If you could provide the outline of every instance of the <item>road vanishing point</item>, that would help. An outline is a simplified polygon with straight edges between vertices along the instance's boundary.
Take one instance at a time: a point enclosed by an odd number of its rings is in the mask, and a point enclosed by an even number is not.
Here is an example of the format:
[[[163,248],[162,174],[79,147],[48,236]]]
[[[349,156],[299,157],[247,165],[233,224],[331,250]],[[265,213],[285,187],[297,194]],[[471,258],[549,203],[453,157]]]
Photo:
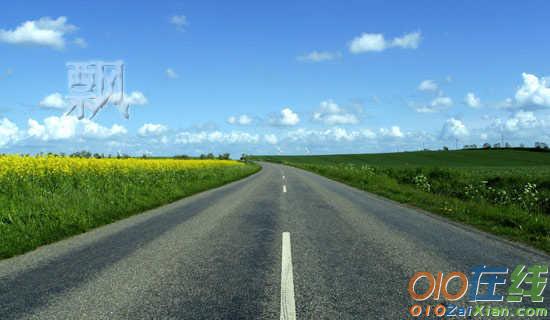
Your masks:
[[[299,169],[262,162],[263,170],[242,180],[180,200],[170,204],[0,262],[0,319],[407,319],[408,309],[413,303],[407,291],[408,281],[416,271],[443,272],[457,271],[466,272],[479,265],[514,267],[519,264],[550,264],[549,256],[534,250],[396,203]],[[547,288],[544,303],[537,306],[549,308],[550,296]]]

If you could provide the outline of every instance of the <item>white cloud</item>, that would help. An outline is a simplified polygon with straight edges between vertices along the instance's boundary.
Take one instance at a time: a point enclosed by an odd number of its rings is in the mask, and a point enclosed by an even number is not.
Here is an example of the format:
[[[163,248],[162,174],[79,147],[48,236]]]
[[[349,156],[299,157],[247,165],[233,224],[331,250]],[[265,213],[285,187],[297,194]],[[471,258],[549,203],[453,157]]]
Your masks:
[[[434,107],[448,107],[452,106],[453,102],[451,98],[444,96],[440,96],[442,97],[438,97],[433,100],[432,101],[431,105]]]
[[[403,37],[398,37],[393,40],[392,43],[393,46],[408,49],[417,49],[421,40],[421,33],[419,32],[412,32],[414,33],[409,33],[402,36]]]
[[[336,127],[323,130],[310,130],[302,128],[287,132],[286,137],[289,141],[296,143],[324,143],[332,141],[332,142],[347,141],[351,142],[363,136],[363,132],[356,130],[347,130],[343,128]]]
[[[124,100],[123,105],[129,104],[130,105],[144,105],[148,103],[148,100],[142,92],[138,91],[134,91],[129,94],[125,94],[124,96]],[[113,101],[117,100],[115,96]]]
[[[56,140],[62,140],[71,139],[77,137],[103,139],[126,134],[127,130],[122,126],[115,124],[110,128],[102,126],[97,123],[87,119],[80,120],[76,117],[72,116],[63,116],[59,117],[53,116],[44,119],[43,124],[33,119],[28,120],[27,136],[45,141]]]
[[[116,136],[124,135],[127,133],[127,129],[121,125],[115,124],[110,128],[102,126],[97,123],[87,119],[83,119],[81,124],[82,128],[82,137],[89,138],[94,138],[101,139],[110,138]]]
[[[361,131],[361,135],[368,139],[375,139],[377,137],[376,133],[369,129],[362,129]]]
[[[33,119],[28,120],[28,128],[27,132],[29,136],[45,141],[52,140],[60,140],[73,138],[76,134],[76,130],[79,120],[73,116],[65,116],[59,117],[53,116],[44,119],[44,124],[41,124],[37,121]]]
[[[54,20],[49,17],[44,17],[37,20],[26,21],[20,25],[16,29],[10,30],[0,29],[0,42],[4,42],[12,44],[27,44],[45,46],[51,47],[57,49],[62,49],[65,45],[65,40],[64,36],[69,33],[74,32],[78,28],[75,26],[67,23],[67,17],[62,16]]]
[[[394,38],[393,40],[389,41],[385,39],[383,34],[375,33],[364,33],[352,40],[349,44],[349,49],[351,53],[357,54],[367,52],[379,52],[392,47],[398,47],[406,49],[414,49],[418,48],[421,38],[421,32],[414,32],[406,34],[401,37]]]
[[[172,79],[176,79],[180,77],[179,76],[173,69],[169,68],[168,67],[165,71],[166,76]]]
[[[340,58],[340,53],[335,53],[324,51],[314,51],[307,54],[300,56],[296,57],[298,61],[307,62],[320,62],[334,60]]]
[[[416,108],[416,111],[420,113],[432,113],[440,111],[453,105],[453,100],[449,97],[444,96],[441,96],[434,98],[429,105],[422,106],[418,108]]]
[[[465,98],[464,103],[465,101],[466,105],[472,108],[478,108],[481,106],[481,102],[479,98],[474,93],[470,92],[465,96]]]
[[[347,112],[343,108],[339,107],[336,103],[331,100],[321,101],[320,107],[317,111],[313,113],[313,117],[314,121],[321,122],[328,125],[334,125],[357,124],[359,121],[357,116],[351,113]]]
[[[519,111],[504,122],[504,127],[507,131],[514,132],[519,130],[530,129],[537,127],[540,124],[533,112],[527,111]]]
[[[451,119],[446,120],[445,124],[444,124],[442,129],[441,136],[444,139],[456,139],[465,137],[469,135],[469,132],[467,128],[463,123],[463,122],[459,120],[454,118],[449,118]]]
[[[270,120],[270,124],[278,126],[292,126],[297,125],[300,121],[298,114],[296,113],[291,109],[287,107],[287,108],[282,109],[280,113],[280,117],[274,117]]]
[[[549,84],[547,79],[543,78],[539,78],[535,75],[526,73],[522,73],[523,80],[523,84],[517,91],[515,95],[515,99],[519,107],[550,107],[550,89]]]
[[[179,144],[196,144],[213,143],[228,144],[251,143],[258,143],[260,139],[259,135],[246,132],[238,131],[227,132],[215,131],[209,132],[205,131],[197,132],[189,132],[181,132],[176,135],[175,142]]]
[[[272,134],[265,134],[264,137],[264,139],[267,143],[272,144],[274,145],[278,143],[278,139],[276,135]]]
[[[404,137],[404,135],[399,126],[392,126],[392,127],[388,129],[384,128],[380,128],[380,133],[382,136],[394,138],[400,138]]]
[[[80,37],[78,37],[74,39],[73,43],[78,46],[82,48],[87,48],[88,46],[88,44],[86,40]]]
[[[383,35],[381,34],[363,33],[362,35],[353,39],[349,46],[349,51],[356,54],[366,52],[377,52],[385,50],[387,47],[386,41]]]
[[[188,25],[188,21],[186,16],[184,15],[175,15],[170,18],[170,23],[176,26],[177,29],[183,31],[186,26]]]
[[[238,125],[247,125],[251,124],[253,120],[252,119],[251,117],[245,114],[238,116],[230,116],[227,120],[227,121],[229,124]]]
[[[423,80],[419,85],[417,89],[420,91],[437,91],[438,89],[438,84],[433,80]]]
[[[142,136],[157,136],[161,135],[167,131],[168,129],[167,127],[161,124],[157,124],[147,123],[138,129],[138,134]]]
[[[15,124],[8,119],[7,118],[3,118],[0,122],[0,148],[1,148],[15,142],[19,139],[19,135],[20,135],[19,129],[16,124]]]
[[[39,103],[40,106],[45,108],[64,109],[67,107],[67,103],[64,98],[61,94],[56,92],[49,95],[43,98]]]

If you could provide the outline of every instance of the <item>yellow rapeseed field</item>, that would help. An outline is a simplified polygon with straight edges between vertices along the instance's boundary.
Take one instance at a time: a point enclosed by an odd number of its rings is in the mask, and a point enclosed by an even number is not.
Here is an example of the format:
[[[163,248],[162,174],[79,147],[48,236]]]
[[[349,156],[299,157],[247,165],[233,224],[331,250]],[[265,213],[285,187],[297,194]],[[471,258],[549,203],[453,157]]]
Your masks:
[[[5,155],[0,157],[0,258],[7,257],[30,250],[40,245],[102,225],[203,190],[222,185],[249,175],[260,169],[257,165],[228,160],[138,159],[134,158],[122,159],[110,159],[76,158],[56,156],[27,156]]]
[[[103,174],[108,172],[117,171],[145,170],[148,171],[166,171],[187,169],[200,169],[229,166],[244,165],[240,162],[229,160],[185,160],[163,159],[137,159],[133,158],[123,159],[112,159],[76,158],[53,156],[39,156],[33,157],[29,156],[7,155],[5,156],[0,156],[0,180],[8,174],[23,177],[27,175],[32,176],[42,176],[50,174],[80,174],[84,171],[91,173]]]

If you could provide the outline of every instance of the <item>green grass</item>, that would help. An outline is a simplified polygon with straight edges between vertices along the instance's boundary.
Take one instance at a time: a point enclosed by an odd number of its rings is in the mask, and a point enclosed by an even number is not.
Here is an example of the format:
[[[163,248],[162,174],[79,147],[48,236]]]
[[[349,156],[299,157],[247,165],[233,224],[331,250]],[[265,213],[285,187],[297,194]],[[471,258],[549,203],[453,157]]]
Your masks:
[[[350,185],[403,203],[409,204],[512,240],[525,243],[550,253],[550,153],[515,150],[465,150],[445,152],[413,152],[378,154],[310,156],[256,156],[251,159],[282,163],[302,168]]]
[[[432,166],[447,167],[540,167],[546,167],[550,168],[550,152],[536,152],[531,149],[522,150],[496,149],[491,150],[475,150],[443,151],[428,151],[373,154],[354,154],[332,155],[300,156],[256,156],[251,159],[262,159],[266,161],[273,161],[277,162],[284,161],[299,163],[324,164],[339,164],[343,163],[352,164],[365,164],[388,167],[428,167]]]
[[[53,165],[25,164],[19,172],[25,172],[26,168],[32,166],[26,174],[18,173],[16,169],[7,169],[4,174],[0,174],[0,259],[6,258],[32,250],[42,245],[50,243],[173,201],[187,196],[237,180],[257,172],[261,168],[254,164],[218,166],[203,168],[146,167],[142,168],[131,168],[118,164],[120,160],[108,160],[111,165],[102,171],[84,164],[82,168],[76,168],[69,163],[69,172],[57,171]],[[102,164],[107,160],[85,160]],[[157,160],[142,160],[147,164]],[[178,160],[183,164],[189,160]],[[17,164],[19,160],[12,162]]]

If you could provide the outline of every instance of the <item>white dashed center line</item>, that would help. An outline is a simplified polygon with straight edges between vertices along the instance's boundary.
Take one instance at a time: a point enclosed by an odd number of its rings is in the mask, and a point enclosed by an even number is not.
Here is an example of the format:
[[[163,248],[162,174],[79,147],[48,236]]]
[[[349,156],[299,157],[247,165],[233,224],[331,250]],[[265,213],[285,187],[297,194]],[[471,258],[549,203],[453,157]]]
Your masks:
[[[283,185],[283,193],[286,193],[287,191],[286,185]]]
[[[282,237],[282,258],[281,281],[281,293],[280,316],[280,320],[296,320],[295,301],[294,294],[293,275],[290,234],[289,232],[283,232]]]

